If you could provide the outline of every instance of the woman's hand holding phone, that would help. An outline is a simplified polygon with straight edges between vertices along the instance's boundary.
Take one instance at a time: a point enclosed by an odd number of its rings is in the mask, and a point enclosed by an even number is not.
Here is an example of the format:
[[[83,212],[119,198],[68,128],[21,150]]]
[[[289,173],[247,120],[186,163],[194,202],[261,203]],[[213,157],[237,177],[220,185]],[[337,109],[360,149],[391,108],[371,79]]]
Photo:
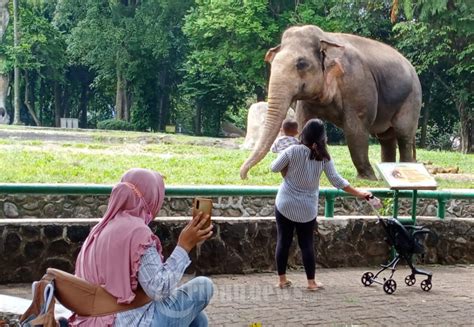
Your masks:
[[[178,245],[188,252],[189,252],[199,243],[208,239],[212,236],[213,232],[212,231],[213,227],[210,223],[210,215],[200,212],[193,217],[183,229],[180,234],[178,240]],[[207,223],[210,226],[205,227]]]
[[[193,200],[192,216],[194,217],[201,212],[205,214],[209,215],[209,220],[204,224],[203,228],[207,228],[211,223],[211,221],[210,217],[212,212],[213,204],[212,200],[208,198],[204,198],[198,197]]]

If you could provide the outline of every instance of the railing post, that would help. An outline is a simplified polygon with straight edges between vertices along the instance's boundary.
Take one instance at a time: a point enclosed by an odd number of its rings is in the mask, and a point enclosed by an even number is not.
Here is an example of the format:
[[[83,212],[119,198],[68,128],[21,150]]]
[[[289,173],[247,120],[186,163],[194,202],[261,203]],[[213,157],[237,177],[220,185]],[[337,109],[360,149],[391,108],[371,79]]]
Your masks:
[[[393,207],[393,218],[397,218],[398,216],[398,198],[399,200],[398,193],[400,191],[396,190],[394,192],[393,200],[394,198]]]
[[[447,201],[447,197],[443,195],[442,195],[438,197],[438,203],[437,214],[438,218],[443,219],[445,218],[445,214],[446,214],[445,210],[445,206]]]
[[[334,216],[334,209],[335,197],[335,193],[333,192],[326,192],[325,203],[325,218],[333,218]]]
[[[416,224],[416,217],[417,199],[417,190],[413,190],[412,197],[412,223],[415,224]]]

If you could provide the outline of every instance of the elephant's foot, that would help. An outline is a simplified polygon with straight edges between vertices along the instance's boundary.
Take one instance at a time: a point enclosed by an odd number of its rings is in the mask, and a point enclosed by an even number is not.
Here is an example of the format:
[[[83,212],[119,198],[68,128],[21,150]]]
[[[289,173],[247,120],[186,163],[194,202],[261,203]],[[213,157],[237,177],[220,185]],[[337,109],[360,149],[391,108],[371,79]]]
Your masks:
[[[370,180],[374,180],[374,181],[378,180],[378,179],[375,174],[373,170],[371,169],[368,171],[358,171],[358,173],[357,178],[362,179]]]

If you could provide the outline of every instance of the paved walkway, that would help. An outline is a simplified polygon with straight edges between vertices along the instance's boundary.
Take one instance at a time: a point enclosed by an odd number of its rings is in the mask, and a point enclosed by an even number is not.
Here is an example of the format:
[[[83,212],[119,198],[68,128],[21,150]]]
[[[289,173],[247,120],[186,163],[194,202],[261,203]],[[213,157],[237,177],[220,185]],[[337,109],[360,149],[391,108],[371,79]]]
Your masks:
[[[352,268],[317,269],[317,279],[324,284],[325,289],[312,293],[305,290],[305,277],[303,272],[290,272],[289,276],[294,281],[294,288],[282,290],[274,288],[276,278],[275,274],[228,275],[212,276],[215,286],[215,294],[207,310],[210,317],[210,326],[284,326],[351,326],[355,325],[372,326],[430,325],[455,326],[474,326],[474,265],[459,266],[429,266],[423,268],[433,271],[433,289],[429,292],[425,292],[420,289],[421,275],[413,287],[406,286],[403,279],[410,272],[403,267],[395,273],[394,278],[397,283],[397,289],[393,295],[386,295],[380,285],[365,287],[360,282],[361,275],[367,270],[373,271],[377,269]],[[29,285],[0,285],[0,294],[29,297]]]

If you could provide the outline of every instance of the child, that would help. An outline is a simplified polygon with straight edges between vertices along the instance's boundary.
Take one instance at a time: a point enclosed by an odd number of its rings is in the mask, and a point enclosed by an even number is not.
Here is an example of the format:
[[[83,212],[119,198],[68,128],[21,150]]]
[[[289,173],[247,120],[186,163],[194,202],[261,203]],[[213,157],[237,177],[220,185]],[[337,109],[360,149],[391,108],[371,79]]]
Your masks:
[[[300,144],[299,140],[295,137],[298,133],[298,124],[294,119],[288,118],[283,121],[281,129],[283,136],[278,137],[274,142],[271,148],[271,152],[278,153],[293,145]]]
[[[279,278],[278,287],[283,288],[290,287],[291,283],[286,276],[286,271],[289,249],[291,245],[295,228],[298,238],[298,243],[301,251],[308,284],[307,289],[314,292],[322,287],[315,280],[315,257],[313,243],[314,228],[318,210],[319,185],[320,177],[323,171],[333,186],[360,198],[367,198],[371,196],[370,192],[361,191],[351,187],[348,182],[338,174],[327,150],[326,134],[323,122],[318,119],[311,119],[305,125],[300,136],[301,144],[292,146],[283,151],[271,165],[271,171],[280,172],[287,167],[287,172],[277,194],[275,204],[275,212],[277,227],[276,261]]]

